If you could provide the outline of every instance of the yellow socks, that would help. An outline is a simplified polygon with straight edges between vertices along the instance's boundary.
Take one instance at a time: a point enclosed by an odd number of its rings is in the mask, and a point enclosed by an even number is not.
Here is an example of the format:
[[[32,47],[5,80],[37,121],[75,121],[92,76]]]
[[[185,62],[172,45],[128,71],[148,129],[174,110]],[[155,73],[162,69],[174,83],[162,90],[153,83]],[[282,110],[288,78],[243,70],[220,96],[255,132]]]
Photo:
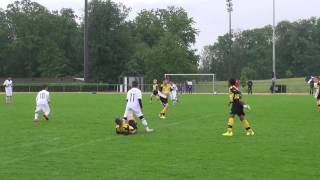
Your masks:
[[[228,129],[227,130],[228,132],[232,132],[232,129],[234,125],[234,118],[230,117],[228,121]]]

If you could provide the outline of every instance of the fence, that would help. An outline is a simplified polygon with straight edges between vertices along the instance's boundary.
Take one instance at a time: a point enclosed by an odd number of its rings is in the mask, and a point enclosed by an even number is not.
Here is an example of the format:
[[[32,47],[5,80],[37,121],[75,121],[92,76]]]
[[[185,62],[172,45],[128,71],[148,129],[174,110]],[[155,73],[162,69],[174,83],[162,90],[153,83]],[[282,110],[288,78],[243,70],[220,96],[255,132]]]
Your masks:
[[[51,92],[123,92],[123,84],[105,84],[97,83],[93,84],[79,83],[52,83],[48,85]],[[309,93],[309,85],[301,78],[297,78],[295,79],[286,79],[278,80],[276,84],[282,84],[286,85],[286,89],[287,93]],[[26,84],[18,83],[14,83],[14,92],[36,92],[41,90],[41,83],[30,83]],[[197,82],[193,84],[193,93],[213,93],[213,87],[212,83],[206,82]],[[270,93],[270,89],[271,81],[254,81],[253,89],[254,93]],[[228,85],[227,81],[218,81],[214,83],[214,88],[217,93],[224,93],[228,92]],[[139,88],[146,92],[151,92],[152,88],[152,84],[142,84]],[[180,92],[188,92],[184,84],[178,84],[177,85]],[[242,93],[246,93],[246,88],[241,88]]]

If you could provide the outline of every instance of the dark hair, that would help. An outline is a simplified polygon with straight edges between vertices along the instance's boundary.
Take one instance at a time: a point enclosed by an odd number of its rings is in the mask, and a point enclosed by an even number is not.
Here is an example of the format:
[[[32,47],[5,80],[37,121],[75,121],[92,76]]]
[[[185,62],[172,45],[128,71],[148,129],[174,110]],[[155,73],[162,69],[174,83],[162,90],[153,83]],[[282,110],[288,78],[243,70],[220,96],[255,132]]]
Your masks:
[[[229,79],[229,84],[231,85],[235,85],[236,84],[236,80],[234,78],[230,78],[232,79]]]
[[[116,117],[115,122],[117,125],[121,125],[123,121],[121,118],[117,118]]]
[[[43,84],[42,87],[43,90],[48,88],[48,85],[47,84]]]
[[[138,87],[138,82],[137,81],[133,81],[132,83],[132,87]]]

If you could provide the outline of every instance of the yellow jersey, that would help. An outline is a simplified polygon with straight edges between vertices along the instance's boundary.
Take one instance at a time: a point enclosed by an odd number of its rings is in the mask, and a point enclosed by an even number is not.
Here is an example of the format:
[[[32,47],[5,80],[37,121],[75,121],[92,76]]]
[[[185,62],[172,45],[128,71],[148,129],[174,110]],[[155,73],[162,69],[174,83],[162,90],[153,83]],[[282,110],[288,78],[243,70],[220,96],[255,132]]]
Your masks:
[[[116,133],[119,134],[129,135],[130,134],[134,134],[138,131],[136,129],[131,126],[127,123],[123,123],[123,124],[122,126],[116,125]]]
[[[165,95],[168,96],[171,90],[171,85],[169,84],[162,84],[160,87],[160,92]]]
[[[230,102],[239,101],[241,98],[241,93],[236,86],[231,86],[229,89],[229,96]]]
[[[159,90],[158,89],[158,84],[153,84],[152,86],[152,90],[155,91]]]

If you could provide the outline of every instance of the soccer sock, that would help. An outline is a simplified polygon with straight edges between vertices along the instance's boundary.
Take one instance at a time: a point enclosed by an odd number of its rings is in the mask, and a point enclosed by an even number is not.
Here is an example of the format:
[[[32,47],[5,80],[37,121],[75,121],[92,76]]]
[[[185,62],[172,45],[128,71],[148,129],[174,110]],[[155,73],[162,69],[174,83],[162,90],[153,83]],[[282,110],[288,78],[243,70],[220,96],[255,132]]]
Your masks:
[[[148,126],[147,120],[143,117],[140,117],[141,122],[146,129]]]
[[[37,113],[35,113],[34,120],[38,120],[39,114]]]
[[[161,115],[165,115],[168,111],[168,107],[166,105],[161,112]]]
[[[244,128],[248,131],[252,131],[251,127],[250,127],[249,123],[245,118],[242,122]]]
[[[234,118],[232,117],[230,117],[228,121],[228,126],[227,130],[228,132],[232,132],[232,129],[234,125]]]

